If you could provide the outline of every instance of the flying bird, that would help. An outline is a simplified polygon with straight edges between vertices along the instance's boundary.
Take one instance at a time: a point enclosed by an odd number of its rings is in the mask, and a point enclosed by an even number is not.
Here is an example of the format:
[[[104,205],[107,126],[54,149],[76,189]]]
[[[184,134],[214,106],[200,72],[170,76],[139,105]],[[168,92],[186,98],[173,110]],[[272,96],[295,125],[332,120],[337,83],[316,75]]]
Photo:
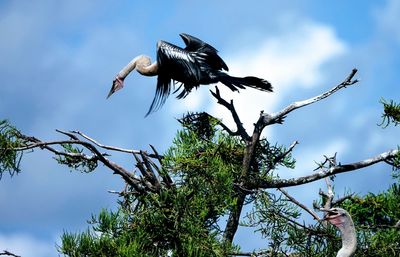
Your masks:
[[[354,224],[350,215],[347,211],[341,208],[333,208],[329,209],[320,209],[326,213],[324,219],[330,222],[331,224],[336,226],[340,231],[341,236],[342,240],[342,248],[338,252],[336,256],[339,257],[349,257],[353,255],[356,250],[357,244],[356,230],[355,229]]]
[[[272,92],[272,85],[266,80],[252,76],[242,77],[234,77],[227,74],[228,67],[219,55],[217,50],[212,46],[193,36],[183,33],[179,35],[183,40],[186,46],[183,48],[161,40],[157,44],[157,62],[151,63],[150,57],[143,55],[137,56],[131,61],[118,73],[113,81],[112,87],[107,97],[108,98],[114,93],[123,87],[125,78],[135,69],[142,75],[147,76],[158,76],[155,95],[146,116],[160,108],[165,102],[175,85],[179,83],[179,87],[173,93],[177,92],[181,89],[176,98],[180,99],[184,98],[190,93],[193,88],[197,88],[201,85],[206,85],[220,82],[229,88],[233,91],[237,91],[246,87],[250,87],[265,91]]]

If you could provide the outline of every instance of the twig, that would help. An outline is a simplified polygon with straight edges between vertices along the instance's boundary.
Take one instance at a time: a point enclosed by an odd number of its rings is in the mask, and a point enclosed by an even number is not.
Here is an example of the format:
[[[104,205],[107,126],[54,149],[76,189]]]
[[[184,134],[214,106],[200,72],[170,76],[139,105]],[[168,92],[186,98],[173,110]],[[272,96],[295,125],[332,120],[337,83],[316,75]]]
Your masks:
[[[328,178],[326,177],[325,176],[325,180],[327,187],[327,191],[325,195],[327,196],[327,198],[324,204],[324,209],[327,209],[325,210],[332,208],[333,206],[332,202],[334,197],[334,194],[332,186]]]
[[[3,252],[0,252],[0,255],[10,256],[17,257],[22,257],[19,255],[17,255],[8,251],[9,250],[3,250]]]
[[[290,201],[297,205],[304,210],[310,214],[315,220],[319,221],[321,220],[319,216],[312,210],[304,205],[298,201],[293,197],[285,190],[281,188],[278,188],[278,190],[284,194]]]
[[[81,142],[78,140],[67,140],[57,141],[47,142],[43,142],[35,137],[27,136],[19,133],[19,137],[29,142],[34,142],[23,147],[13,148],[13,150],[18,151],[23,151],[28,150],[39,147],[39,148],[46,149],[55,154],[67,157],[76,158],[81,158],[88,161],[94,161],[98,159],[95,155],[90,156],[83,153],[71,153],[60,151],[52,147],[49,146],[51,145],[55,145],[72,144],[76,142]]]
[[[344,201],[353,197],[354,195],[354,193],[348,195],[346,195],[342,197],[337,199],[338,200],[333,200],[332,203],[333,206],[337,206],[338,205]]]
[[[162,162],[163,156],[158,153],[154,146],[150,144],[150,146],[152,149],[154,153],[155,158],[159,161],[160,165],[162,165]]]
[[[277,163],[284,159],[289,153],[291,153],[296,145],[299,144],[298,141],[294,141],[285,152],[284,151],[281,155],[277,156],[276,160],[274,161]]]
[[[219,121],[218,124],[219,125],[223,128],[222,129],[226,131],[229,135],[234,136],[239,136],[240,134],[238,130],[237,131],[233,131],[226,125],[221,121]]]
[[[71,131],[71,133],[77,134],[81,136],[87,140],[91,142],[97,146],[104,149],[121,152],[135,154],[140,154],[141,152],[141,150],[126,149],[112,146],[105,145],[100,143],[92,138],[83,133],[79,131]],[[157,156],[153,154],[148,154],[149,157],[153,158],[157,158]],[[66,133],[68,132],[62,131],[59,132]],[[159,156],[160,158],[160,155]]]
[[[218,87],[215,87],[216,91],[214,92],[210,90],[211,94],[217,99],[218,103],[222,105],[228,109],[230,111],[235,122],[237,127],[237,132],[233,132],[231,133],[238,134],[242,137],[242,139],[246,141],[250,139],[250,137],[243,126],[243,125],[236,111],[232,99],[229,103],[221,97]]]
[[[79,138],[73,134],[68,132],[63,131],[58,129],[56,129],[56,132],[69,136],[71,139],[75,140],[79,140]]]

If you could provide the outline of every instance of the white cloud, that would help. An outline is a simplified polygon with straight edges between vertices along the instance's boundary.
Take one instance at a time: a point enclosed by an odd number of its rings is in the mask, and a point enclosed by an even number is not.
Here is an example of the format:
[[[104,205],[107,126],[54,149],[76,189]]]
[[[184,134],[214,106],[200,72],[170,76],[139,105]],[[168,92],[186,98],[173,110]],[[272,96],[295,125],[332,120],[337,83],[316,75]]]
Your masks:
[[[253,127],[253,123],[257,121],[260,111],[264,110],[268,112],[275,111],[276,105],[286,92],[295,88],[308,88],[316,86],[317,82],[319,83],[323,82],[322,69],[322,65],[341,54],[345,52],[347,48],[345,43],[339,39],[332,28],[328,26],[309,22],[304,22],[291,30],[282,34],[265,38],[264,42],[249,50],[249,48],[227,58],[225,58],[230,68],[230,74],[237,76],[256,76],[268,79],[274,86],[274,94],[262,92],[252,89],[242,90],[240,94],[233,92],[223,86],[220,87],[222,96],[227,100],[234,99],[234,103],[239,114],[246,129],[251,133]],[[224,122],[234,127],[230,113],[220,105],[214,102],[208,108],[211,113],[223,118]],[[198,94],[197,96],[197,102],[203,102],[198,99],[206,94]],[[185,102],[190,102],[194,98],[188,98]],[[191,105],[185,104],[185,108]]]
[[[38,257],[36,256],[45,257],[50,257],[56,255],[56,247],[54,242],[50,242],[44,241],[26,234],[16,234],[8,235],[0,234],[0,252],[6,250],[17,255],[25,257]]]

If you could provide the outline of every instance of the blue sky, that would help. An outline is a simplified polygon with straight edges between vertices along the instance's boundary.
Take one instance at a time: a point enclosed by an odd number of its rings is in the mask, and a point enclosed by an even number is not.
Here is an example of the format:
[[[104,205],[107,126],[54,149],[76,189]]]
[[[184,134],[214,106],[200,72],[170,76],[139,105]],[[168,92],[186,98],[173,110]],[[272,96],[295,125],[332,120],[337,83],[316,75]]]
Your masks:
[[[380,1],[278,1],[114,1],[20,1],[2,0],[0,4],[0,79],[0,118],[7,118],[23,132],[47,140],[62,138],[54,129],[80,130],[105,144],[137,149],[149,149],[148,144],[154,144],[161,152],[168,147],[179,126],[175,119],[187,111],[208,111],[232,125],[229,114],[215,103],[206,86],[194,92],[182,102],[170,97],[162,109],[144,119],[155,92],[155,78],[140,77],[136,72],[127,78],[125,88],[106,100],[106,96],[116,73],[136,55],[145,54],[155,58],[156,41],[162,39],[182,46],[178,33],[184,32],[198,37],[216,47],[234,75],[255,75],[268,79],[274,85],[275,93],[269,94],[250,89],[237,93],[223,91],[225,96],[233,99],[249,133],[260,111],[275,112],[294,101],[308,98],[327,90],[344,79],[353,67],[358,67],[360,83],[336,94],[324,101],[297,111],[288,116],[284,124],[269,128],[264,132],[270,141],[288,145],[297,139],[300,143],[293,152],[298,161],[296,171],[280,170],[281,177],[295,177],[311,173],[317,161],[338,151],[338,160],[343,163],[361,160],[396,147],[398,143],[399,131],[391,128],[384,130],[375,125],[380,122],[381,108],[380,97],[399,101],[400,19],[400,3],[394,0]],[[0,182],[0,250],[7,249],[23,256],[56,256],[55,244],[64,230],[81,232],[87,228],[86,220],[103,208],[115,208],[116,197],[106,190],[119,190],[122,186],[120,179],[101,166],[91,175],[71,172],[55,163],[46,152],[27,153],[22,165],[23,173],[11,179],[5,175]],[[384,164],[371,168],[337,176],[335,187],[340,195],[349,188],[358,193],[379,192],[390,184],[390,168]],[[321,181],[289,191],[310,207],[319,190],[325,186]],[[266,246],[261,239],[254,240],[248,230],[241,229],[235,240],[245,249]],[[113,159],[132,168],[131,157],[114,155]]]

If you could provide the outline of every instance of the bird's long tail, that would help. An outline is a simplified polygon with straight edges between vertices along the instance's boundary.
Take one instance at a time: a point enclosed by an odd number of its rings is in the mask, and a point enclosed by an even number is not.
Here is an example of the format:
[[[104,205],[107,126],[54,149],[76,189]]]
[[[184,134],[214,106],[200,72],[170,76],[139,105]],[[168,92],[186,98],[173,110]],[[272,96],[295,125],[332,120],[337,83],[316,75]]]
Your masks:
[[[256,77],[251,76],[243,77],[234,77],[224,73],[221,73],[219,77],[219,81],[228,87],[233,91],[237,91],[240,87],[240,89],[245,89],[245,87],[250,87],[263,91],[273,92],[273,88],[271,84],[266,80]]]

